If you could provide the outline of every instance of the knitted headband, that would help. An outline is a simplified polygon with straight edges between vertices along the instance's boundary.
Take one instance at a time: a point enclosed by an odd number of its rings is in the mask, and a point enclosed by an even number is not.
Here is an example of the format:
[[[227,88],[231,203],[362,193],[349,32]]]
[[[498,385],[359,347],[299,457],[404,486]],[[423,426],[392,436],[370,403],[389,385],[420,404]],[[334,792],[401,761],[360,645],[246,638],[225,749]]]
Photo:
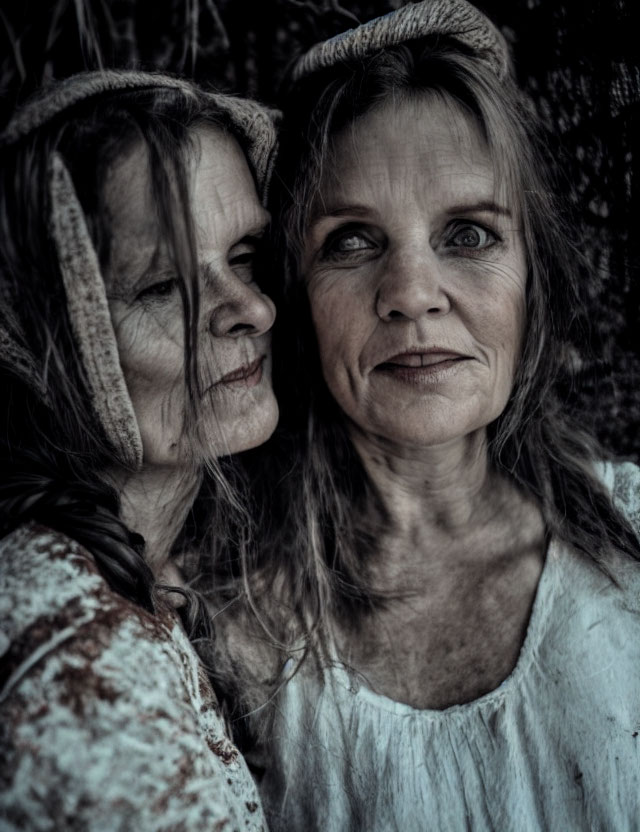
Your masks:
[[[137,469],[142,465],[142,444],[137,422],[120,365],[118,349],[99,263],[71,177],[61,157],[54,152],[49,160],[50,232],[56,248],[67,301],[68,314],[81,361],[89,384],[94,410],[119,461],[126,466]],[[273,114],[256,103],[224,95],[204,92],[187,81],[159,74],[121,71],[106,71],[77,74],[33,99],[16,114],[0,137],[0,148],[21,140],[67,109],[84,100],[117,90],[176,89],[189,97],[204,96],[218,109],[245,140],[248,159],[254,170],[259,190],[264,198],[276,141]],[[4,286],[0,282],[0,351],[30,386],[46,399],[44,374],[21,331],[19,311],[15,307]]]
[[[474,52],[478,58],[488,63],[500,80],[511,72],[510,56],[506,42],[500,32],[486,16],[465,0],[423,0],[377,18],[316,45],[299,58],[292,71],[292,80],[297,81],[320,70],[343,62],[361,59],[388,47],[397,45],[426,36],[446,36],[456,39]]]

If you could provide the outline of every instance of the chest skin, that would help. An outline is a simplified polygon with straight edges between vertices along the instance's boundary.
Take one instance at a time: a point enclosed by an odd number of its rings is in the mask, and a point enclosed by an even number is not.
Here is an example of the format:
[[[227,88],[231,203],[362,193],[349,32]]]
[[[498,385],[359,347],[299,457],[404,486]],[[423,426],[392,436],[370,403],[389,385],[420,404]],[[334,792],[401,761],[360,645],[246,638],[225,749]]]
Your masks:
[[[365,684],[376,692],[419,709],[441,709],[471,701],[499,686],[515,667],[524,639],[544,561],[545,544],[542,521],[533,515],[522,529],[513,529],[512,536],[499,534],[488,551],[480,534],[476,551],[466,546],[462,555],[430,559],[426,553],[423,563],[408,568],[402,580],[403,590],[360,619],[356,626],[347,622],[342,626],[339,641],[341,658],[362,677]]]

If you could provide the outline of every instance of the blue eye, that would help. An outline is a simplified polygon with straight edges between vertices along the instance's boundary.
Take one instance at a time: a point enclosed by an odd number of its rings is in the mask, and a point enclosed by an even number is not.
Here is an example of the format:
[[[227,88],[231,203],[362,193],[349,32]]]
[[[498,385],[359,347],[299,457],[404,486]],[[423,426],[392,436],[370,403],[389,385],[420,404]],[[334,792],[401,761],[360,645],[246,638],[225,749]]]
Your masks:
[[[454,227],[453,232],[448,238],[445,243],[446,247],[480,250],[488,248],[495,244],[498,240],[497,235],[480,225],[473,223],[467,223],[463,224],[458,224]]]
[[[177,288],[178,282],[176,278],[172,278],[154,283],[141,290],[136,296],[136,300],[155,299],[159,299],[166,298],[172,295]]]

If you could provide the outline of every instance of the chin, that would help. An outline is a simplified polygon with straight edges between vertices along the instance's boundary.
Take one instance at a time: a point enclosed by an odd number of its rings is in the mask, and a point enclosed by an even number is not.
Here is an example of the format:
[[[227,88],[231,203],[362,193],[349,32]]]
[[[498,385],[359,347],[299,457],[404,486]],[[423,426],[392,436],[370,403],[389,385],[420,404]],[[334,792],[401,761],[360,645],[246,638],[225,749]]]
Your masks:
[[[254,410],[250,417],[246,414],[238,415],[227,434],[226,442],[220,442],[220,433],[225,433],[223,425],[212,425],[212,433],[215,438],[210,444],[213,450],[213,456],[228,456],[250,450],[264,444],[272,435],[277,427],[279,412],[275,397],[271,396],[271,402],[265,402],[260,408],[258,413]]]
[[[183,436],[170,439],[163,437],[161,441],[143,438],[144,467],[184,467],[196,469],[217,458],[229,456],[258,447],[267,441],[272,435],[278,423],[279,412],[275,397],[271,396],[271,401],[263,403],[259,409],[254,409],[250,416],[245,413],[237,415],[233,420],[227,419],[226,425],[214,420],[209,421],[203,428],[200,439]]]

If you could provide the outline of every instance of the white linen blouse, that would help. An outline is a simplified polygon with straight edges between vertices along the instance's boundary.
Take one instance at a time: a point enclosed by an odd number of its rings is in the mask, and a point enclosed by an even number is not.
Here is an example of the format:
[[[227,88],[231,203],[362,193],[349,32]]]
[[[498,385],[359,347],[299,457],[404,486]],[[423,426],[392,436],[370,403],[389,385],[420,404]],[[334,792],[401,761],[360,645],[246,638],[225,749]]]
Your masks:
[[[418,710],[371,691],[340,663],[326,664],[321,677],[300,670],[282,689],[277,701],[274,725],[266,743],[261,791],[271,831],[403,830],[526,832],[530,830],[603,830],[640,830],[640,564],[621,557],[614,565],[619,587],[584,557],[559,540],[552,539],[541,576],[525,640],[515,668],[498,688],[472,702],[439,710]],[[602,466],[602,478],[636,529],[640,529],[640,469],[629,463]]]

